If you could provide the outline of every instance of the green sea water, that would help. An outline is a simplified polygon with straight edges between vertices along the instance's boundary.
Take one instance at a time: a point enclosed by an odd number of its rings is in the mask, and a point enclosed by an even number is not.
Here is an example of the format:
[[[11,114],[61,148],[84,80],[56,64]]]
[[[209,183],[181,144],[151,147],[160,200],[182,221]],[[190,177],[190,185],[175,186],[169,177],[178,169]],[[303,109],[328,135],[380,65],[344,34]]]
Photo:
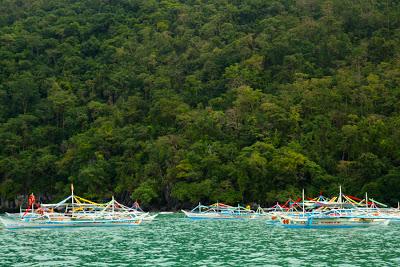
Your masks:
[[[262,221],[194,221],[184,218],[181,213],[171,215],[159,215],[156,221],[135,227],[41,229],[12,231],[0,229],[0,266],[7,266],[400,266],[400,224],[387,226],[358,229],[286,229],[269,225]]]

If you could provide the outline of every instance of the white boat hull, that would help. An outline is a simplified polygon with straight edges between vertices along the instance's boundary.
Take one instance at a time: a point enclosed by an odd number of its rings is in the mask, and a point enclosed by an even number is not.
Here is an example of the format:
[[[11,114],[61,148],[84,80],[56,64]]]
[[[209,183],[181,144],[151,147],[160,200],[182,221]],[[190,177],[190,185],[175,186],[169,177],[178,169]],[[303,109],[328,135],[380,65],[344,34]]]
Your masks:
[[[36,228],[51,228],[74,227],[96,227],[127,226],[136,226],[140,224],[143,220],[135,219],[118,219],[114,220],[110,219],[96,220],[80,220],[66,219],[58,221],[47,220],[43,219],[33,220],[26,220],[15,218],[0,217],[0,220],[6,229]]]
[[[330,217],[306,218],[295,218],[287,216],[281,216],[280,223],[283,227],[288,228],[345,228],[362,227],[379,226],[388,225],[390,221],[385,219],[363,218],[336,217],[328,218]]]
[[[246,214],[220,213],[215,212],[203,213],[190,212],[182,210],[182,211],[188,218],[196,220],[207,219],[231,220],[250,219],[257,219],[258,216],[255,214],[249,214],[251,215]]]

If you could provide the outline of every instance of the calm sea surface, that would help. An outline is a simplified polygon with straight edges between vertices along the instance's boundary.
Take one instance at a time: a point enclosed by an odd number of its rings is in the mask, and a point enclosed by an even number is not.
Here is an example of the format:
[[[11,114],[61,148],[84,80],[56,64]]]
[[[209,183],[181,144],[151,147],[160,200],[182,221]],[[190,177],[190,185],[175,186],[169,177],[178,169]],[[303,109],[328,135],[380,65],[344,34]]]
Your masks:
[[[106,228],[78,228],[22,230],[11,231],[0,229],[0,266],[400,266],[400,224],[362,229],[324,229],[320,230],[306,229],[285,229],[267,225],[261,221],[191,221],[178,214],[172,215],[160,215],[156,221],[136,227]]]

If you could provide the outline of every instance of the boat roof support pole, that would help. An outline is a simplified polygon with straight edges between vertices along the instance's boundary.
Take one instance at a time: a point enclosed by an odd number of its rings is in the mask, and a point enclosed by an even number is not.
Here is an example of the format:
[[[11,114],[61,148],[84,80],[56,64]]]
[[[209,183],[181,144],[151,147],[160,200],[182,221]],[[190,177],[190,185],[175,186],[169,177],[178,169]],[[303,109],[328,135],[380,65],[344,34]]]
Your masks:
[[[72,215],[74,212],[74,188],[72,182],[71,185],[71,196],[72,210]]]
[[[302,194],[302,205],[303,217],[305,213],[304,199],[305,199],[304,189],[303,187]]]

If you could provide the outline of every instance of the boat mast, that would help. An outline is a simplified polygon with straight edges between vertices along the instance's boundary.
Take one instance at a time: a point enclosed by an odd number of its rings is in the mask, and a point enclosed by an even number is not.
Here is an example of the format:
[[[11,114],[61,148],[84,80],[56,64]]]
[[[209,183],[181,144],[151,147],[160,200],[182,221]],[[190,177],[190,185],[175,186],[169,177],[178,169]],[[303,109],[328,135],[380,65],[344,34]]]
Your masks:
[[[33,202],[32,200],[31,210],[32,215],[34,212],[34,204],[35,200]],[[33,196],[33,191],[31,195]],[[31,198],[34,199],[34,198],[35,197]]]
[[[72,210],[72,215],[74,212],[74,188],[72,182],[71,185],[71,196]]]
[[[115,203],[114,196],[112,196],[112,212],[114,218],[115,210]]]
[[[343,208],[342,205],[342,189],[340,184],[339,189],[339,199],[338,199],[340,206],[341,210]]]
[[[366,199],[366,207],[368,210],[368,197],[367,192],[365,193]]]
[[[303,217],[305,213],[304,199],[305,199],[304,193],[304,189],[303,187],[302,194],[302,207]]]

